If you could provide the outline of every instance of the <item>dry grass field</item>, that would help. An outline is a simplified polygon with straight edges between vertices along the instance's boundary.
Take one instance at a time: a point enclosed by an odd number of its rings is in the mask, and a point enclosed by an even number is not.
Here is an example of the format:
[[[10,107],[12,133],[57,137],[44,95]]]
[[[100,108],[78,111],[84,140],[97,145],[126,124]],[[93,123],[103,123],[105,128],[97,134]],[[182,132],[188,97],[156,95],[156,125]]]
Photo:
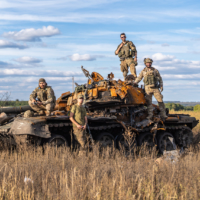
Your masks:
[[[157,155],[155,151],[150,153],[143,148],[137,156],[125,156],[117,150],[112,151],[106,150],[100,154],[97,148],[96,148],[86,156],[78,156],[76,152],[72,152],[65,148],[56,149],[48,147],[43,151],[42,147],[35,149],[29,149],[9,151],[5,150],[0,152],[0,199],[8,200],[9,199],[39,200],[43,199],[48,200],[111,200],[156,199],[162,200],[163,199],[200,199],[200,155],[199,146],[197,145],[191,148],[190,152],[183,156],[178,162],[174,163],[163,161],[159,164],[156,164]],[[200,119],[200,112],[188,112],[193,116]],[[195,134],[197,134],[199,127],[195,128]]]

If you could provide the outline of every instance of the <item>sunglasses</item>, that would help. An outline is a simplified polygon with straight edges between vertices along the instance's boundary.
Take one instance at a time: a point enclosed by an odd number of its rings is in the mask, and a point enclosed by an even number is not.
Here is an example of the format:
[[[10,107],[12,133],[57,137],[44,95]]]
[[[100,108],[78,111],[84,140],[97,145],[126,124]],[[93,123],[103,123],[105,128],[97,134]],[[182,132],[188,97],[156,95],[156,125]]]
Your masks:
[[[122,38],[126,38],[126,36],[122,36],[124,37],[120,37]]]

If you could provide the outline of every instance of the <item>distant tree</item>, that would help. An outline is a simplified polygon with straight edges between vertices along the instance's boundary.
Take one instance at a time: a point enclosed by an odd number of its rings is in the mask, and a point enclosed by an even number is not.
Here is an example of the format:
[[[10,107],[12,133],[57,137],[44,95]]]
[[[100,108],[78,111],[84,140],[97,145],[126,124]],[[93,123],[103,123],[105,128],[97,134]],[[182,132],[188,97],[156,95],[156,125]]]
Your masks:
[[[172,109],[176,111],[183,110],[193,110],[193,106],[189,106],[185,107],[183,105],[175,103],[166,103],[165,106],[167,108],[170,110],[172,110]]]
[[[194,106],[194,111],[200,111],[200,105],[198,104]]]
[[[194,107],[192,106],[185,106],[185,110],[189,110],[193,111],[194,109]]]

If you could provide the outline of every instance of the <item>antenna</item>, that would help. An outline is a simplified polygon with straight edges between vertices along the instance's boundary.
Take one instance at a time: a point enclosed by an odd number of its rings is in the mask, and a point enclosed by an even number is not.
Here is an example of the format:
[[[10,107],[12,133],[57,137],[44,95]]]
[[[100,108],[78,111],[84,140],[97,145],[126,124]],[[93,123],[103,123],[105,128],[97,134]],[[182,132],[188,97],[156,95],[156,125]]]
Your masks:
[[[74,75],[72,78],[72,94],[74,91]]]

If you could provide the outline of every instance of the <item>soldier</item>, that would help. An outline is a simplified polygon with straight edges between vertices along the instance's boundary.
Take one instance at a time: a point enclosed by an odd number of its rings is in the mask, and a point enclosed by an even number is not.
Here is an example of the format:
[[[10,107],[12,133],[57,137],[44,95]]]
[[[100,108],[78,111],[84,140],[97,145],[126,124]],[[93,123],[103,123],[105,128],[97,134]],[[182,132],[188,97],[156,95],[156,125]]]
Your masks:
[[[164,120],[167,118],[165,110],[165,106],[163,102],[163,96],[161,93],[163,90],[163,83],[162,78],[158,70],[152,67],[153,60],[149,58],[145,58],[144,61],[144,63],[146,66],[140,73],[138,77],[135,81],[134,83],[136,84],[138,83],[144,78],[145,89],[146,95],[147,106],[148,112],[148,117],[146,118],[151,119],[153,116],[153,110],[152,99],[152,95],[154,95],[154,96],[158,102],[158,104],[160,109],[160,113],[163,120]],[[160,91],[159,89],[160,87]]]
[[[115,50],[115,55],[118,55],[120,59],[121,63],[121,70],[123,73],[124,79],[124,81],[128,73],[128,67],[130,67],[130,71],[132,75],[136,78],[137,77],[136,73],[136,69],[135,66],[137,66],[137,51],[135,45],[134,46],[133,42],[126,40],[126,36],[125,33],[121,33],[120,37],[122,41],[123,42],[119,45],[118,46],[116,52]],[[133,58],[134,56],[134,60]]]
[[[54,93],[53,89],[49,86],[47,86],[45,79],[41,78],[39,80],[39,86],[31,93],[30,97],[29,104],[33,110],[37,111],[39,115],[43,115],[45,114],[44,111],[46,111],[46,116],[50,116],[55,106],[56,98],[54,94]],[[36,100],[37,99],[39,100]]]
[[[86,113],[86,109],[82,106],[84,97],[82,96],[84,95],[79,94],[77,100],[77,104],[72,106],[70,114],[70,120],[72,121],[73,125],[73,132],[76,138],[76,139],[80,145],[81,146],[81,150],[82,152],[85,151],[86,134],[87,118]]]

